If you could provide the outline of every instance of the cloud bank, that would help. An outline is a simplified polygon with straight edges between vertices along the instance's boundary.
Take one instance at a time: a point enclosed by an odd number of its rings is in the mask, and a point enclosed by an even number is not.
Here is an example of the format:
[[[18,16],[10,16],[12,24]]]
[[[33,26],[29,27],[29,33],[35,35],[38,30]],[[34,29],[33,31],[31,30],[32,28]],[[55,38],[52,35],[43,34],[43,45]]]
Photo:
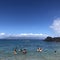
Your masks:
[[[12,34],[0,33],[0,38],[11,37],[27,37],[25,38],[30,37],[28,38],[32,37],[32,38],[34,37],[37,38],[35,37],[40,38],[45,38],[49,35],[45,34],[39,34],[27,33],[16,34]]]
[[[39,34],[27,33],[21,33],[23,34],[18,34],[14,36],[19,36],[22,37],[20,36],[30,37],[28,36],[33,37],[42,37],[40,36],[45,37],[49,35],[45,34]]]
[[[58,19],[55,19],[50,27],[55,33],[60,34],[60,18],[56,18]]]

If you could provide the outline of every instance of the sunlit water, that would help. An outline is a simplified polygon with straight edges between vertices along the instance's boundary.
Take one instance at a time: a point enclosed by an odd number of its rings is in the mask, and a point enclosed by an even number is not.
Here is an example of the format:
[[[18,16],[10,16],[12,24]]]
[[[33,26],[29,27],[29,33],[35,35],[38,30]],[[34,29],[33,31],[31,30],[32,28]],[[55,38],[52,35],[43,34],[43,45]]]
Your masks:
[[[48,42],[37,40],[0,40],[0,60],[60,60],[60,42]],[[23,52],[18,52],[19,49],[27,49],[27,53],[25,54],[21,53]],[[42,48],[43,49],[42,52],[38,52],[36,51],[38,47]],[[17,49],[17,53],[15,56],[13,52],[16,47]],[[56,52],[55,53],[55,51],[56,51]]]

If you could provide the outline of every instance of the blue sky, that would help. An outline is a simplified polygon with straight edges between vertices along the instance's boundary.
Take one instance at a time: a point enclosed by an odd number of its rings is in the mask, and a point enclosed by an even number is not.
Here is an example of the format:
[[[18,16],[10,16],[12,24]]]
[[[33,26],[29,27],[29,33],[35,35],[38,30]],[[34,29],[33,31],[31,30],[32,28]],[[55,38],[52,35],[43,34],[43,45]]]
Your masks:
[[[56,29],[54,30],[53,26],[54,28],[54,26],[53,25],[55,20],[57,20],[58,22],[58,17],[59,19],[60,18],[60,4],[60,0],[0,0],[0,33],[5,33],[10,34],[8,33],[13,34],[28,33],[39,34],[39,33],[51,35],[53,36],[54,34],[53,35],[54,31],[56,31]],[[51,24],[53,27],[51,28],[50,29]]]

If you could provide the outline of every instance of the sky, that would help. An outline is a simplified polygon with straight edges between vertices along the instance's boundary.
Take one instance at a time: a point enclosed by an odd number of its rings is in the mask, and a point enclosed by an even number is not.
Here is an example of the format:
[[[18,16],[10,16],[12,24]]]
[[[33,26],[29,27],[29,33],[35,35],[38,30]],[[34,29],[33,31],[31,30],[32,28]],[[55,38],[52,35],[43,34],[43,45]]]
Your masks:
[[[0,35],[11,34],[24,34],[22,35],[27,34],[27,35],[31,34],[29,35],[33,34],[32,35],[36,34],[40,35],[38,34],[42,35],[46,34],[47,37],[47,35],[52,36],[60,36],[59,33],[60,35],[60,0],[0,0]]]

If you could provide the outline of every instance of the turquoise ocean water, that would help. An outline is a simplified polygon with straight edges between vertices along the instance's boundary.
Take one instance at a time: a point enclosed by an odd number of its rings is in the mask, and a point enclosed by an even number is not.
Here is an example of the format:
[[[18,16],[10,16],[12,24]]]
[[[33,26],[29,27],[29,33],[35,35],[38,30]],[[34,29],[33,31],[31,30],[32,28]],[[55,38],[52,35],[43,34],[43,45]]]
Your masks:
[[[6,40],[0,40],[0,60],[60,60],[60,42],[47,42],[39,40],[24,40],[26,39],[20,40],[16,40],[10,39],[12,40],[8,40],[4,39]],[[27,50],[27,54],[23,54],[23,53],[18,51],[20,49],[26,49]],[[37,50],[36,52],[37,48],[39,48],[39,47],[43,49],[42,52],[37,52]],[[17,48],[17,53],[15,56],[13,52],[16,47]],[[55,51],[56,51],[56,52],[55,53]]]

